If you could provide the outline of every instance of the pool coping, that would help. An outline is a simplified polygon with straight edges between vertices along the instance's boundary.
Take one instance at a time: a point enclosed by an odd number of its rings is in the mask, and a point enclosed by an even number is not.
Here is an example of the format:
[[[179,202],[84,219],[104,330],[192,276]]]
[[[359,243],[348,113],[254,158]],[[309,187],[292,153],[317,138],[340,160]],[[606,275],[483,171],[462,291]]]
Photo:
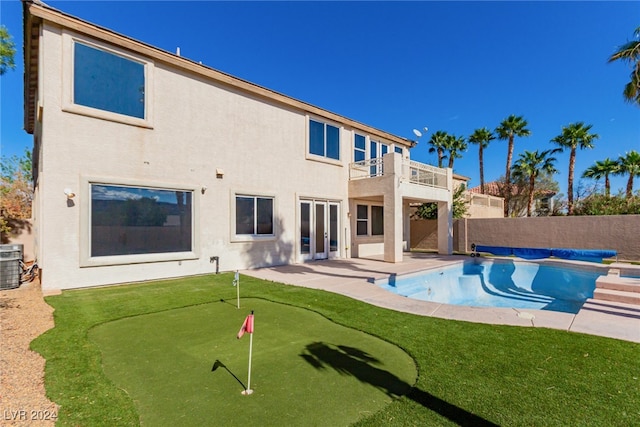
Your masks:
[[[382,289],[373,282],[386,277],[409,274],[428,269],[441,267],[469,259],[469,257],[457,255],[447,256],[419,253],[405,253],[401,263],[388,263],[376,257],[368,258],[321,260],[297,264],[260,268],[241,271],[246,275],[271,281],[337,293],[384,308],[419,315],[451,320],[457,320],[489,324],[529,327],[542,327],[608,337],[640,343],[640,306],[636,305],[588,299],[577,314],[534,309],[490,308],[459,306],[411,299]],[[574,261],[570,263],[594,268],[588,263]]]

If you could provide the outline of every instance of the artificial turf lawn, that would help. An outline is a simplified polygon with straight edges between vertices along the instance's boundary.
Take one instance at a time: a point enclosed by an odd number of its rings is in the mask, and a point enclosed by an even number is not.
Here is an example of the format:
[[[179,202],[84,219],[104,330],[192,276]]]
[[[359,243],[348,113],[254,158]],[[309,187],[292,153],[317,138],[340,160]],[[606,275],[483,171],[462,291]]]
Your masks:
[[[398,347],[368,334],[338,325],[309,310],[257,299],[243,299],[241,304],[255,310],[256,331],[253,342],[251,397],[240,394],[247,386],[249,335],[238,341],[235,336],[247,312],[223,301],[126,318],[104,324],[90,330],[89,338],[101,349],[106,376],[129,394],[136,404],[142,423],[146,425],[219,426],[248,425],[259,418],[261,425],[347,425],[380,410],[395,397],[407,393],[416,379],[416,370],[412,359]]]
[[[242,294],[244,299],[257,298],[311,310],[336,323],[380,337],[404,349],[414,360],[418,369],[418,377],[409,394],[393,401],[375,414],[363,414],[356,426],[405,425],[425,426],[438,425],[568,426],[636,426],[640,415],[640,344],[556,330],[477,324],[424,317],[382,309],[335,294],[273,283],[242,276]],[[58,425],[89,426],[137,425],[141,421],[133,399],[105,375],[102,356],[98,346],[89,339],[89,331],[96,326],[120,319],[211,303],[236,297],[232,274],[216,275],[151,283],[70,291],[46,299],[54,308],[55,327],[32,342],[32,347],[46,358],[45,383],[48,397],[60,405]],[[251,425],[270,425],[257,415]],[[319,400],[313,410],[321,413],[327,410]],[[248,346],[246,335],[237,345]],[[253,397],[240,396],[242,405]],[[216,372],[204,372],[203,376],[215,376]],[[262,326],[256,320],[256,335]],[[301,416],[300,424],[311,425]],[[233,335],[240,328],[238,323],[232,330]],[[218,425],[213,419],[208,425]],[[254,344],[258,348],[258,334]]]

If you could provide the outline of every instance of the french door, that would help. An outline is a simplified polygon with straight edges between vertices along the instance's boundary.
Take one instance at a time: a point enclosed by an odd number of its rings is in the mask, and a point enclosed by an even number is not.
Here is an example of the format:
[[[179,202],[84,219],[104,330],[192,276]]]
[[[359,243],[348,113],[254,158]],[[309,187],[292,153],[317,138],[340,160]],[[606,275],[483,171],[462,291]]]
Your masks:
[[[299,217],[300,258],[304,260],[332,258],[338,256],[339,250],[339,203],[323,200],[300,200]]]

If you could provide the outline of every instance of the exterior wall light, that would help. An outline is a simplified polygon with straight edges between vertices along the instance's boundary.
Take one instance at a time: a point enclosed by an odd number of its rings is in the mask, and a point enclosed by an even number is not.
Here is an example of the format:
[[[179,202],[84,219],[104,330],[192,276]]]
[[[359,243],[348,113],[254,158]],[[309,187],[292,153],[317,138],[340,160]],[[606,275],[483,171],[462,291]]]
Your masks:
[[[67,199],[73,199],[76,195],[71,189],[67,188],[64,189],[64,194],[66,195]]]

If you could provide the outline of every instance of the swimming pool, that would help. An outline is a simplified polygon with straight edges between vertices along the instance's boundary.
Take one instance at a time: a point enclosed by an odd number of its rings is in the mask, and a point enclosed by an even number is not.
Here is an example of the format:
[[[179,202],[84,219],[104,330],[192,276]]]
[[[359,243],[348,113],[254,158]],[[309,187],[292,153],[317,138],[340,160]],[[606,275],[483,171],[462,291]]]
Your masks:
[[[508,307],[522,309],[550,310],[571,313],[577,313],[586,299],[593,297],[596,279],[607,272],[605,267],[592,267],[574,266],[567,264],[538,263],[505,259],[475,259],[454,265],[376,282],[378,286],[397,294],[420,300],[457,305],[481,307]]]

